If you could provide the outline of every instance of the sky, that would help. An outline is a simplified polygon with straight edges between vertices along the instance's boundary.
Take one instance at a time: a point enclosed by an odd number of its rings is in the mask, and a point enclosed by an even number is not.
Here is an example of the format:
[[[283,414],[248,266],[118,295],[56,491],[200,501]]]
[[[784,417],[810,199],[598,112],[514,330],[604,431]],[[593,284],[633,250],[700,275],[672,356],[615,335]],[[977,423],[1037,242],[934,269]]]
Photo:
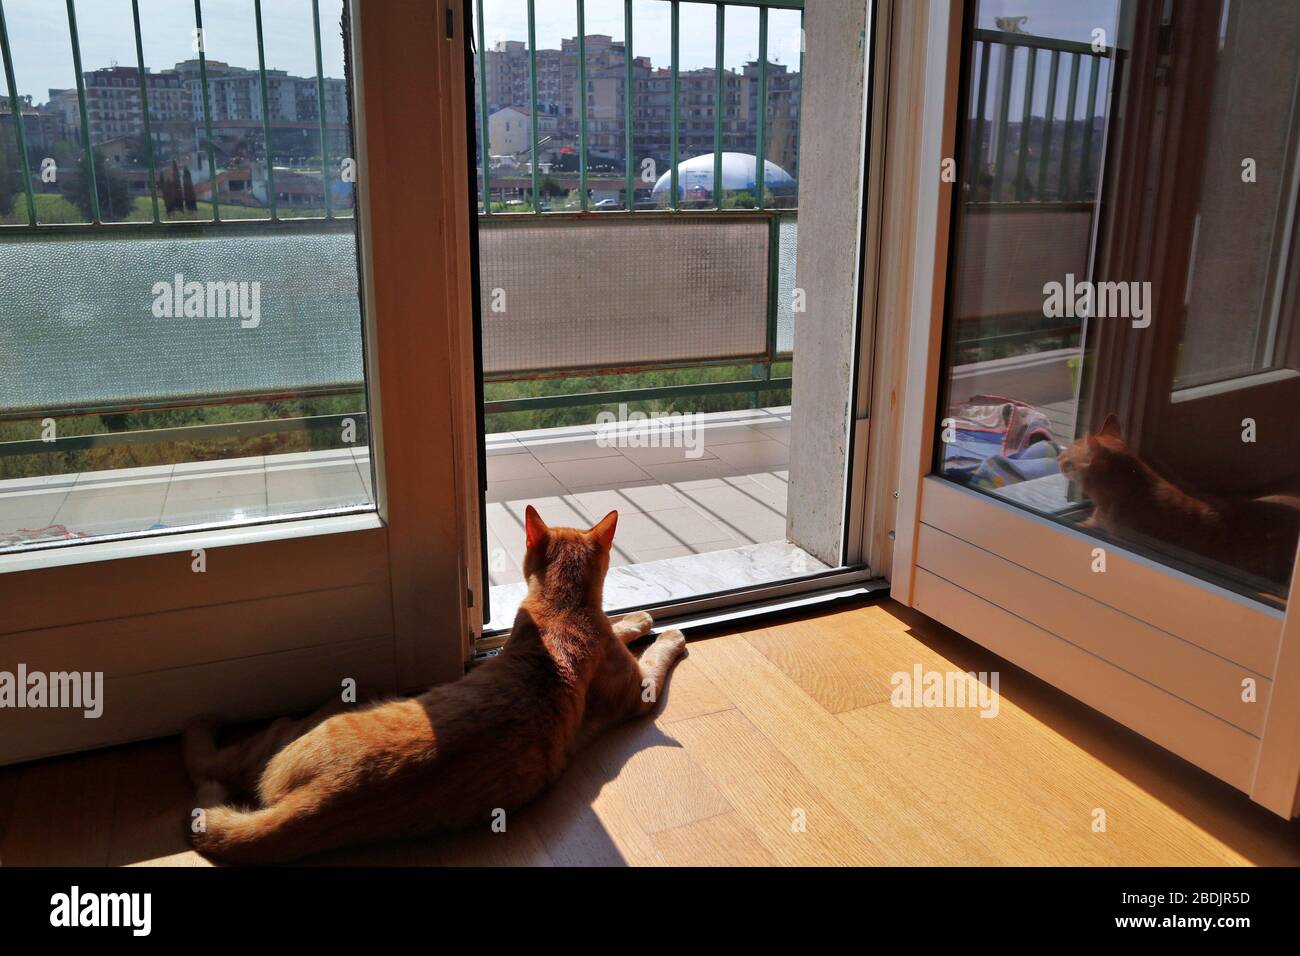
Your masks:
[[[3,0],[19,94],[32,94],[36,103],[47,101],[49,88],[72,88],[75,78],[65,3],[60,0]],[[75,9],[84,71],[113,65],[136,66],[131,0],[76,0]],[[311,0],[262,0],[267,67],[306,77],[316,76]],[[194,4],[189,0],[139,0],[143,51],[146,67],[153,71],[170,68],[181,60],[194,58]],[[253,0],[202,0],[207,58],[254,69],[258,66]],[[343,77],[342,45],[337,25],[342,11],[341,0],[320,0],[322,58],[326,77]]]
[[[50,88],[69,88],[75,84],[65,4],[56,0],[4,0],[18,90],[44,103]],[[1088,41],[1095,25],[1112,31],[1117,0],[981,0],[978,25],[993,28],[995,16],[1029,16],[1024,29],[1035,34]],[[130,0],[75,0],[83,69],[136,64]],[[267,66],[303,76],[315,76],[310,0],[262,0]],[[194,10],[191,0],[139,0],[146,67],[158,71],[193,56]],[[203,0],[207,57],[255,69],[257,57],[252,0]],[[665,0],[634,0],[633,54],[650,57],[655,66],[668,67],[671,53],[670,4]],[[715,58],[715,7],[708,3],[681,2],[680,27],[681,68],[687,70],[713,65]],[[758,14],[755,8],[727,7],[724,64],[733,70],[758,57]],[[527,41],[527,0],[484,0],[484,33],[488,48],[505,39]],[[542,49],[559,49],[561,39],[576,36],[576,0],[535,0],[537,45]],[[773,9],[769,14],[769,57],[797,70],[801,43],[799,13]],[[336,29],[343,0],[320,0],[324,73],[334,78],[343,76],[342,44]],[[621,41],[624,31],[623,0],[585,0],[587,34],[608,34]]]
[[[635,56],[649,56],[656,67],[668,67],[671,62],[671,5],[665,0],[633,0],[633,44]],[[716,17],[714,4],[681,2],[679,38],[682,70],[713,66],[716,58]],[[759,41],[759,17],[756,7],[727,7],[726,14],[724,65],[737,70],[747,61],[757,60]],[[527,0],[484,0],[484,39],[489,50],[500,40],[527,41]],[[559,49],[561,39],[577,36],[576,0],[535,0],[538,49]],[[797,11],[773,10],[769,12],[769,59],[798,69],[800,44],[800,16]],[[584,7],[587,34],[607,34],[620,41],[624,38],[624,0],[586,0]]]

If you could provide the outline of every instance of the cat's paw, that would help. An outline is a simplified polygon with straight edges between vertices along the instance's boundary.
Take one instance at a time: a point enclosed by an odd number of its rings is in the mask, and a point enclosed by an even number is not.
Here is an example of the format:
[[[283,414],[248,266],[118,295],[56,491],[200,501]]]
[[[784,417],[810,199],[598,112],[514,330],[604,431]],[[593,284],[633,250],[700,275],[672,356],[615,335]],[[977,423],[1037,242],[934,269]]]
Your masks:
[[[642,611],[638,611],[627,614],[622,618],[620,623],[630,628],[634,628],[643,634],[648,632],[654,627],[654,621],[652,616],[648,612]]]
[[[656,638],[656,643],[662,644],[672,659],[681,655],[686,649],[686,639],[683,633],[676,628],[662,633]]]
[[[637,611],[624,615],[613,625],[615,634],[625,643],[639,639],[649,633],[654,625],[653,617],[645,611]]]

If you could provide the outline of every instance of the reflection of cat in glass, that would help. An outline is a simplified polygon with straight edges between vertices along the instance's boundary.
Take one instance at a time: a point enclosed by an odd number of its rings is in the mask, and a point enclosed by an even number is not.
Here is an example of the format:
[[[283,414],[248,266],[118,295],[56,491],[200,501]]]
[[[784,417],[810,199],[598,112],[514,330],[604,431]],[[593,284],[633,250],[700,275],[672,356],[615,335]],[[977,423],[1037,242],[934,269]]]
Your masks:
[[[1221,497],[1189,493],[1161,476],[1139,458],[1123,440],[1117,417],[1109,414],[1099,432],[1079,438],[1059,457],[1061,472],[1079,484],[1095,508],[1083,527],[1097,527],[1122,540],[1167,543],[1284,586],[1288,585],[1300,530],[1300,500],[1281,496],[1254,499]]]

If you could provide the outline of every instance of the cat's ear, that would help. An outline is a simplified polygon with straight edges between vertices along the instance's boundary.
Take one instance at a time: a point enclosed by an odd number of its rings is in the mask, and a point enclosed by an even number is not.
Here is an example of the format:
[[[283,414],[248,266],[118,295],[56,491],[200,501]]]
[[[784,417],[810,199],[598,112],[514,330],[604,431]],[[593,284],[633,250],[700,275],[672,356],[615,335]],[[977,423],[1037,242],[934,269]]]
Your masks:
[[[1085,436],[1087,447],[1091,450],[1096,448],[1100,445],[1097,436],[1091,433],[1089,433]]]
[[[526,534],[526,547],[533,548],[543,540],[548,532],[548,528],[536,510],[532,505],[527,505],[526,510],[525,522]]]
[[[612,547],[618,516],[617,510],[610,512],[598,523],[590,529],[589,534],[598,541],[603,549],[608,550]]]
[[[1122,438],[1121,426],[1117,416],[1113,413],[1108,414],[1101,427],[1099,434],[1118,438]]]

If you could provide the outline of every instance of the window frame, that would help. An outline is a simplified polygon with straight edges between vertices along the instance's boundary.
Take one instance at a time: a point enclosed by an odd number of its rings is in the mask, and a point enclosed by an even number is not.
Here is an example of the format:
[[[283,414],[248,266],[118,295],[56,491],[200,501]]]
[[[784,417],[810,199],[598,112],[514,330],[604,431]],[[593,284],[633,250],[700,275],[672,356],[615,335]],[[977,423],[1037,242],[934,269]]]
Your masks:
[[[103,671],[107,695],[104,719],[85,721],[77,711],[0,710],[0,764],[177,732],[199,713],[214,712],[230,722],[313,708],[339,690],[341,679],[354,677],[364,692],[413,691],[463,674],[470,634],[458,455],[451,454],[464,413],[451,376],[429,376],[428,368],[456,368],[459,321],[470,306],[469,251],[462,241],[468,222],[464,156],[457,152],[456,114],[463,65],[458,41],[464,20],[416,0],[351,0],[362,298],[376,512],[185,532],[0,556],[0,658],[44,671]],[[446,156],[426,177],[403,176],[431,155]],[[194,548],[205,549],[206,572],[191,571]],[[412,88],[429,90],[431,99],[401,95]]]
[[[943,392],[941,351],[952,250],[956,190],[937,173],[946,157],[957,156],[959,89],[967,64],[963,45],[971,17],[961,0],[934,0],[901,8],[904,31],[923,38],[912,57],[898,60],[895,80],[923,86],[899,134],[914,142],[910,166],[920,172],[911,188],[888,192],[886,215],[903,203],[917,209],[914,224],[894,241],[908,244],[912,295],[903,319],[907,340],[898,513],[891,594],[899,602],[923,612],[1240,789],[1274,812],[1289,817],[1296,813],[1300,763],[1300,600],[1285,613],[937,476],[933,469],[939,398]],[[1268,685],[1251,733],[1214,716],[1206,699],[1193,703],[1167,687],[1212,664],[1214,635],[1238,658],[1246,655]],[[1166,668],[1168,679],[1103,644],[1119,629],[1138,640],[1149,626],[1181,639],[1178,654],[1146,662]],[[1076,610],[1067,623],[1059,606],[995,594],[998,576],[1010,573],[1035,575],[1042,593],[1073,594]],[[1089,574],[1093,548],[1105,545],[1108,573]],[[1207,697],[1241,692],[1226,681],[1204,690]]]

